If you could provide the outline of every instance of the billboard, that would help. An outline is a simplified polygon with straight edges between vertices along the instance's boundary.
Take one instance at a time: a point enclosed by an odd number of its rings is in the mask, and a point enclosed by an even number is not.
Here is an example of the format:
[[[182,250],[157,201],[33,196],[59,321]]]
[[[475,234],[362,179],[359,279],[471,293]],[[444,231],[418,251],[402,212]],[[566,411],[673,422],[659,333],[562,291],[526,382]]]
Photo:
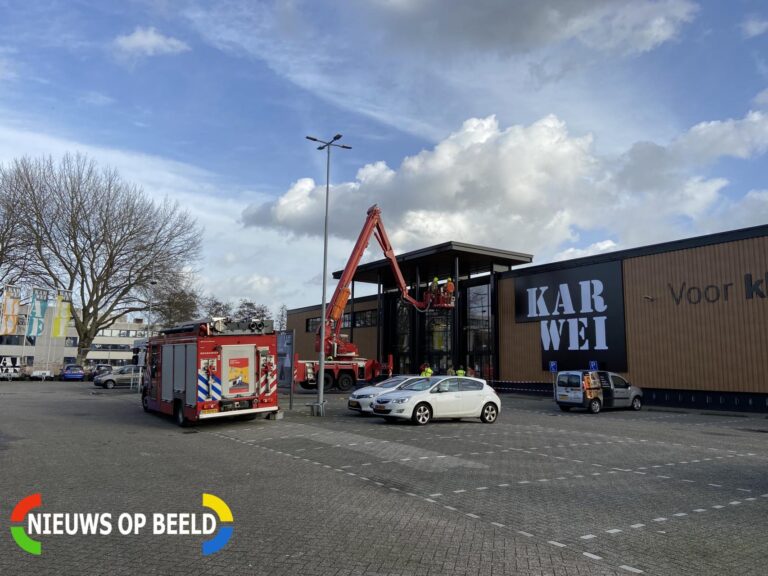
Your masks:
[[[548,370],[551,362],[556,362],[559,370],[586,369],[596,365],[599,369],[623,372],[627,370],[623,283],[621,261],[616,261],[519,276],[515,278],[515,322],[535,322],[539,324],[542,355],[542,370]]]

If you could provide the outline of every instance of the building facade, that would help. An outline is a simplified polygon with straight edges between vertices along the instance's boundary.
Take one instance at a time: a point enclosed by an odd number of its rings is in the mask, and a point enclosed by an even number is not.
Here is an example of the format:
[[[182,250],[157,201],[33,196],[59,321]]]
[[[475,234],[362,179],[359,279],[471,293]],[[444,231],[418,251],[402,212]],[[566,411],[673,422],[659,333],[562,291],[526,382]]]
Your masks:
[[[20,319],[16,335],[0,336],[0,365],[4,364],[8,367],[19,367],[22,371],[30,373],[34,370],[50,370],[57,374],[63,365],[76,363],[78,336],[71,319],[64,338],[51,337],[51,330],[55,313],[54,307],[50,306],[46,312],[45,327],[41,336],[25,337],[27,308],[21,305],[20,312]],[[102,364],[121,365],[131,362],[133,344],[134,340],[146,337],[146,326],[141,318],[117,321],[109,328],[98,331],[86,359],[86,365]]]
[[[396,372],[413,373],[424,360],[441,372],[460,364],[504,390],[551,393],[552,371],[593,367],[618,372],[646,390],[646,402],[705,408],[768,411],[768,262],[768,225],[543,265],[502,269],[495,265],[484,274],[456,273],[458,296],[456,310],[418,313],[380,283],[380,296],[353,304],[378,309],[377,330],[350,335],[365,356],[383,359],[393,354]],[[289,312],[289,326],[296,329],[299,357],[314,357],[314,334],[298,328],[297,318],[319,318],[319,306]],[[442,257],[436,246],[426,258],[416,261],[425,270]],[[355,278],[359,281],[371,281],[370,269]]]

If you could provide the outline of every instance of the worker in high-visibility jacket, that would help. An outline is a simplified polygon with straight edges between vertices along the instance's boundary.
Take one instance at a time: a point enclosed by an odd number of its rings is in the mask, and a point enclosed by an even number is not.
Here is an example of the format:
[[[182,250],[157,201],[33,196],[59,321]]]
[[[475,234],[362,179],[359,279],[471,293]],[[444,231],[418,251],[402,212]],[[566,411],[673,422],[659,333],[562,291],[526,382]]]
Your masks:
[[[431,377],[433,373],[433,371],[428,363],[426,363],[420,375],[420,376],[425,377]]]
[[[466,372],[464,369],[463,365],[460,365],[458,369],[456,371],[456,375],[459,376],[466,376]]]

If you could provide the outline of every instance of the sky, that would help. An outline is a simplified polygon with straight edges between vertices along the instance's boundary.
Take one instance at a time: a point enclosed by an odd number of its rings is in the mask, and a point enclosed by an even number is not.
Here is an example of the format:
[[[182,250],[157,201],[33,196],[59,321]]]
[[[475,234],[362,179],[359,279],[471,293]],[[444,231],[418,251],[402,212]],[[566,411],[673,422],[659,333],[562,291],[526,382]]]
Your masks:
[[[276,310],[319,304],[321,297],[326,155],[304,136],[328,139],[339,132],[351,150],[333,149],[331,159],[328,272],[343,268],[371,205],[378,204],[396,254],[451,240],[532,254],[537,264],[768,223],[768,4],[760,0],[703,1],[687,0],[355,0],[227,0],[200,2],[193,0],[0,0],[0,161],[80,152],[117,171],[152,197],[177,199],[204,226],[203,251],[194,269],[199,288],[224,300],[250,299]],[[364,260],[382,258],[374,240]]]

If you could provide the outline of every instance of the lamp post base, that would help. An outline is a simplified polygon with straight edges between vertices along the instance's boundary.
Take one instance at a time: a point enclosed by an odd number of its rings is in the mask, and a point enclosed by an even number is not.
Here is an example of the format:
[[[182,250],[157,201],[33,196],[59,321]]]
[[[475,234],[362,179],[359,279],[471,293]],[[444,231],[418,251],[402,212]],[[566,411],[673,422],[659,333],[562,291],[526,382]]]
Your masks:
[[[310,407],[310,416],[325,416],[325,408],[326,402],[325,400],[322,402],[317,402],[305,404]]]

